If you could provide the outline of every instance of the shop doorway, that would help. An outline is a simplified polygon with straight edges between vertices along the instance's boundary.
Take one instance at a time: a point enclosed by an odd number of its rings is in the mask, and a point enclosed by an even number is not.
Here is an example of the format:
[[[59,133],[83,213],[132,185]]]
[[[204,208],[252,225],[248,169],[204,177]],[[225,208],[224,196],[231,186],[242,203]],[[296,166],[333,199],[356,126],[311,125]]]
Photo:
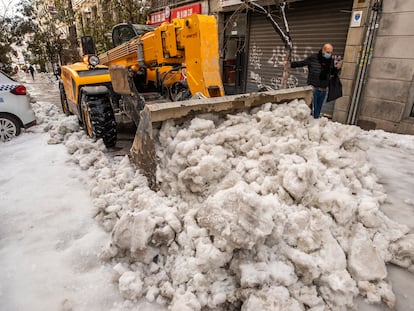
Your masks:
[[[242,93],[244,92],[245,78],[244,79],[246,56],[246,42],[245,38],[246,30],[246,15],[242,14],[234,16],[232,15],[226,17],[223,56],[223,83],[226,95],[230,95]]]

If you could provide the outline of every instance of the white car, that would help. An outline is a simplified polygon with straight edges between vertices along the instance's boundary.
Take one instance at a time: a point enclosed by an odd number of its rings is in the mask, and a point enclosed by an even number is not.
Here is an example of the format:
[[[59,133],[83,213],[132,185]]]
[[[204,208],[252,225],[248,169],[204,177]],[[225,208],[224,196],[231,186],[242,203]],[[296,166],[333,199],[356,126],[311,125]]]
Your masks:
[[[26,87],[14,80],[3,72],[0,70],[0,141],[4,142],[9,140],[21,133],[21,128],[27,128],[36,124],[36,118],[29,102],[29,97],[26,91]]]

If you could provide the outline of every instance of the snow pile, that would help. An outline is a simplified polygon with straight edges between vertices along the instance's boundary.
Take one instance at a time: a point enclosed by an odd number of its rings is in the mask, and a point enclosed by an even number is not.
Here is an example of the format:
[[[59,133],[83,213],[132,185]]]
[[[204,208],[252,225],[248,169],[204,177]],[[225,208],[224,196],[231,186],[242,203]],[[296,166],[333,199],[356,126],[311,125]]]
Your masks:
[[[51,137],[56,141],[64,141],[74,161],[87,171],[85,181],[91,189],[97,218],[112,235],[112,240],[100,256],[105,260],[112,260],[121,295],[127,300],[136,301],[144,297],[149,301],[169,306],[169,310],[348,310],[357,295],[362,295],[370,302],[384,301],[390,306],[394,305],[395,299],[387,279],[386,262],[392,262],[413,270],[414,254],[414,237],[408,234],[408,228],[391,221],[378,209],[386,197],[366,158],[365,147],[358,137],[362,133],[358,128],[310,118],[309,108],[302,102],[294,101],[289,104],[277,105],[267,104],[259,109],[221,119],[211,116],[195,118],[187,125],[179,126],[167,121],[160,130],[157,152],[160,161],[157,176],[162,191],[155,193],[148,188],[146,180],[130,163],[128,157],[110,157],[100,141],[93,142],[77,131],[71,118],[61,131],[51,126]]]
[[[27,132],[49,132],[51,138],[47,143],[52,144],[62,143],[65,139],[69,139],[70,135],[75,132],[79,132],[80,128],[79,123],[76,116],[72,115],[72,116],[67,117],[63,115],[57,106],[49,102],[45,101],[38,101],[33,97],[29,93],[31,105],[35,113],[37,122],[37,126],[28,129]],[[51,84],[49,88],[55,88],[55,85]],[[31,90],[32,86],[28,85]]]

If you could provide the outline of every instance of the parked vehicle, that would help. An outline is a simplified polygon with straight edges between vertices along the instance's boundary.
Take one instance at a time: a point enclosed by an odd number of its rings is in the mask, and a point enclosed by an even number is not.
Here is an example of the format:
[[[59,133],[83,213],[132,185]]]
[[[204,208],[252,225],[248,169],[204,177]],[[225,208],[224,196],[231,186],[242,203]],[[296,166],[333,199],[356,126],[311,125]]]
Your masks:
[[[30,104],[26,89],[26,87],[10,77],[4,72],[0,71],[0,141],[4,142],[10,140],[16,136],[20,135],[22,128],[28,128],[36,124],[36,120],[35,115]]]

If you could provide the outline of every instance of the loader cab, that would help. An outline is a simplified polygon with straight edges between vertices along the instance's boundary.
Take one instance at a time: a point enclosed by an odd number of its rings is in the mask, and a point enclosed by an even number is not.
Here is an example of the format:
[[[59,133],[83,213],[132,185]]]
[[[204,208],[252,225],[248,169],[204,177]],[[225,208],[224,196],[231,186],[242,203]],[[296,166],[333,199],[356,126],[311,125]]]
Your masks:
[[[116,47],[131,40],[132,39],[142,35],[153,30],[154,30],[155,26],[138,24],[133,24],[123,23],[117,25],[113,27],[112,32],[112,40],[114,47]]]

